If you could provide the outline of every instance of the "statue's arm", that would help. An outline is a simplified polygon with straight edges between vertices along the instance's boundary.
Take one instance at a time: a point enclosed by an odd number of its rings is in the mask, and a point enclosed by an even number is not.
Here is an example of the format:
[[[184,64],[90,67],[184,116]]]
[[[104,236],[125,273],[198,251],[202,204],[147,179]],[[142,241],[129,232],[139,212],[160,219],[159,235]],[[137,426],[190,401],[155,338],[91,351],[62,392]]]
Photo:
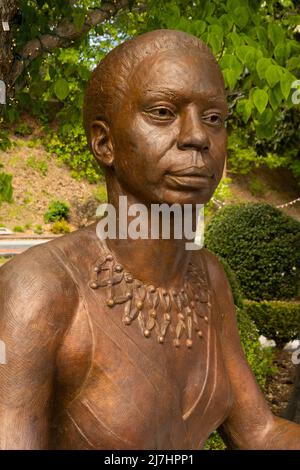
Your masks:
[[[0,449],[46,449],[48,444],[52,405],[56,354],[71,318],[72,304],[76,298],[76,291],[72,292],[72,287],[63,272],[60,266],[56,265],[47,250],[40,251],[29,250],[30,252],[16,258],[0,269],[0,339],[5,347],[6,363],[0,365]]]
[[[241,449],[300,449],[300,426],[289,421],[274,416],[269,409],[262,393],[246,360],[241,344],[237,326],[235,310],[230,287],[223,269],[214,255],[207,253],[210,276],[218,293],[218,301],[221,312],[224,314],[221,337],[223,356],[231,385],[233,397],[233,403],[229,414],[221,429],[221,434],[229,447]]]

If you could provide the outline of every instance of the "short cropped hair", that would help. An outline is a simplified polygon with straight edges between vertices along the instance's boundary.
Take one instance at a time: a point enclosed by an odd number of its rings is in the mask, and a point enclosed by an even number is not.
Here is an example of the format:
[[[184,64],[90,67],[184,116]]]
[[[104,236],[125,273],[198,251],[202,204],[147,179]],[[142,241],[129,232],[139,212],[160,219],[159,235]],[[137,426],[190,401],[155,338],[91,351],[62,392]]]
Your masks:
[[[118,109],[126,92],[128,80],[134,69],[142,60],[156,53],[174,49],[196,47],[218,66],[218,64],[209,47],[202,41],[194,36],[181,31],[167,30],[162,29],[149,32],[129,40],[116,47],[103,58],[93,72],[86,89],[83,111],[83,120],[88,142],[90,145],[90,130],[91,124],[94,120],[101,119],[111,125],[113,121],[113,114],[115,109]],[[115,81],[114,77],[119,77]]]

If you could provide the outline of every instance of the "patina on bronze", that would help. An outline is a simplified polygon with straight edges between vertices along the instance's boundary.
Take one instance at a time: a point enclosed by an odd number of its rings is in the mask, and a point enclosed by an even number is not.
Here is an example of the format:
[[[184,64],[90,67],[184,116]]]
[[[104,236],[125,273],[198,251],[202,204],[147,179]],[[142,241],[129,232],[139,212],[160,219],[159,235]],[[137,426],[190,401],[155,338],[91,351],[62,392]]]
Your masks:
[[[203,274],[211,302],[208,322],[203,322],[202,338],[193,342],[192,347],[174,347],[172,335],[166,334],[162,343],[154,336],[142,335],[138,321],[123,325],[124,307],[122,303],[107,304],[107,289],[90,285],[93,269],[106,261],[107,252],[94,224],[45,245],[30,249],[0,269],[0,339],[6,343],[7,364],[0,367],[0,448],[5,449],[201,449],[212,431],[219,428],[229,447],[243,449],[300,449],[300,426],[272,415],[245,359],[239,339],[232,296],[225,274],[215,256],[205,249],[189,252],[185,250],[185,240],[107,239],[107,246],[112,256],[121,267],[145,285],[168,291],[181,289],[190,263]],[[160,30],[148,33],[125,43],[109,53],[94,72],[86,93],[84,119],[90,148],[105,171],[109,201],[118,207],[118,196],[126,195],[130,203],[205,203],[210,199],[221,178],[226,154],[226,133],[224,125],[227,112],[222,75],[210,52],[198,39],[181,32]]]

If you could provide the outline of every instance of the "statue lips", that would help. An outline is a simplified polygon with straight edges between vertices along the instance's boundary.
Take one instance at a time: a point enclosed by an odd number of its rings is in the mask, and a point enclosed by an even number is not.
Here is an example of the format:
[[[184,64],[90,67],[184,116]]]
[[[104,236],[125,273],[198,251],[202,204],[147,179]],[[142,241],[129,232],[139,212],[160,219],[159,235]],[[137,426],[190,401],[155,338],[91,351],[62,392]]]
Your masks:
[[[172,171],[170,171],[166,174],[169,185],[176,188],[181,187],[184,189],[190,189],[197,190],[202,187],[206,187],[211,185],[214,176],[212,172],[205,166],[200,167],[194,166],[189,166],[191,167],[186,167]]]

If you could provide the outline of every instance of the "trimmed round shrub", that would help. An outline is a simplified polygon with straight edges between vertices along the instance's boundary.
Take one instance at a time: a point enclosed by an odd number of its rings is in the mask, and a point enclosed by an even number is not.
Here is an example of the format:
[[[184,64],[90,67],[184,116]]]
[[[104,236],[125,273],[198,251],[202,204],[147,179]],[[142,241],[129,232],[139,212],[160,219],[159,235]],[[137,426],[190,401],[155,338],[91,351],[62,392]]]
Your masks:
[[[226,206],[218,211],[206,228],[205,243],[209,249],[226,260],[237,276],[243,294],[247,299],[258,300],[282,300],[296,297],[300,282],[300,222],[286,215],[281,211],[268,204],[262,203],[248,203],[244,204]]]
[[[268,301],[254,302],[256,301],[244,301],[244,308],[249,317],[254,321],[260,333],[270,339],[274,340],[279,347],[290,341],[298,337],[300,332],[300,302]]]

